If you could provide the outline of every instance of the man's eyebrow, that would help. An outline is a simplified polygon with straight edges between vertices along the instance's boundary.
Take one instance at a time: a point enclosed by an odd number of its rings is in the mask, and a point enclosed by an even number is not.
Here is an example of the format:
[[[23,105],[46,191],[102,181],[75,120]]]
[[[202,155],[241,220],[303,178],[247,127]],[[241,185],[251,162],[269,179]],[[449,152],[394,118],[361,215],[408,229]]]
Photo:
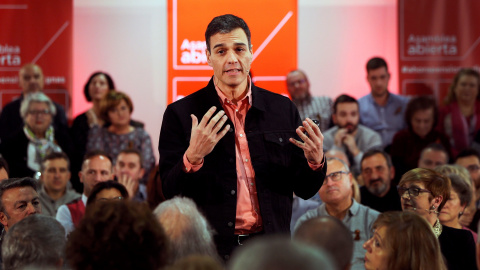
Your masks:
[[[247,46],[246,44],[242,42],[237,42],[239,43],[234,43],[235,46]],[[217,44],[212,48],[214,49],[218,47],[222,47],[226,45],[223,43],[219,43],[221,44]]]

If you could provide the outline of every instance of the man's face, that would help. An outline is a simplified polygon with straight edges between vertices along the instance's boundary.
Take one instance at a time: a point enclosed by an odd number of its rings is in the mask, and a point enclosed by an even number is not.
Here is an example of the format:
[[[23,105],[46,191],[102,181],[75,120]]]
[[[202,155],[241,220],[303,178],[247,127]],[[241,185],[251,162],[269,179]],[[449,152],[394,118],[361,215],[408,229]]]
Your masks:
[[[123,175],[128,175],[134,180],[138,182],[144,175],[144,170],[141,166],[140,159],[138,155],[134,153],[120,153],[117,158],[116,164],[114,169],[116,177],[119,178]]]
[[[433,169],[438,166],[447,164],[448,160],[447,161],[447,156],[445,152],[436,150],[429,148],[423,151],[418,162],[418,167],[420,168]]]
[[[36,92],[42,91],[44,86],[44,79],[43,74],[41,70],[38,66],[34,65],[32,66],[27,66],[21,69],[19,73],[19,85],[22,89],[24,94],[28,94]]]
[[[340,128],[346,128],[348,131],[348,133],[352,133],[356,131],[359,121],[359,115],[358,104],[353,102],[345,102],[343,103],[338,103],[337,106],[336,112],[333,116],[333,120],[336,125]]]
[[[350,201],[352,196],[352,183],[351,174],[340,173],[339,177],[340,177],[338,181],[334,181],[333,177],[329,177],[325,178],[324,182],[319,191],[319,194],[322,201],[328,204],[330,203],[337,204],[346,201]],[[336,160],[332,160],[327,163],[327,170],[326,174],[327,176],[333,173],[341,172],[345,172],[347,170],[344,166],[340,161]]]
[[[370,85],[372,95],[380,97],[384,95],[388,92],[388,85],[390,77],[390,75],[385,67],[381,67],[379,68],[368,71],[367,76],[367,80]]]
[[[286,79],[288,91],[292,99],[297,100],[302,100],[306,98],[309,94],[309,82],[307,78],[302,72],[297,70],[292,72],[288,74]]]
[[[41,180],[43,181],[44,186],[47,191],[60,192],[64,192],[65,190],[71,175],[68,167],[68,163],[64,158],[54,159],[48,160],[44,162],[44,168],[45,168],[42,172],[41,176]]]
[[[362,161],[361,166],[361,173],[364,180],[365,185],[369,191],[369,192],[378,197],[382,197],[386,195],[390,189],[391,180],[394,176],[394,168],[389,168],[386,160],[383,155],[378,153],[372,156],[366,158]]]
[[[473,182],[474,182],[476,188],[478,189],[480,186],[480,161],[476,156],[472,155],[472,156],[461,157],[456,160],[455,164],[463,167],[467,169],[469,172]]]
[[[88,198],[93,188],[97,183],[112,180],[112,165],[110,161],[107,157],[99,155],[101,156],[95,156],[83,162],[82,171],[79,172],[79,176],[80,180],[84,185],[84,193]]]
[[[9,189],[5,191],[1,199],[4,206],[4,212],[0,212],[0,221],[4,226],[6,230],[12,226],[16,223],[30,215],[41,213],[41,207],[39,197],[36,191],[32,187],[28,186],[26,187],[18,187]]]
[[[228,91],[228,89],[234,89],[242,85],[247,83],[247,78],[252,60],[252,51],[249,47],[247,36],[242,28],[237,28],[228,33],[218,33],[210,37],[210,51],[206,50],[208,64],[213,68],[215,77],[217,81],[217,86],[223,91]]]

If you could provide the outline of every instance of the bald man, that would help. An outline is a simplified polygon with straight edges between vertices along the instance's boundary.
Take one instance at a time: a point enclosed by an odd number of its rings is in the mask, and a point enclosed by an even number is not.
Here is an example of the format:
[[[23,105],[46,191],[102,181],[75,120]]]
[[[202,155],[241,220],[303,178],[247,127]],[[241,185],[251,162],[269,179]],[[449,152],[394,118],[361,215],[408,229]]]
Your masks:
[[[24,126],[23,120],[20,115],[20,105],[26,95],[37,92],[43,91],[44,83],[44,78],[42,70],[37,64],[26,64],[19,70],[19,85],[22,90],[22,95],[18,98],[7,104],[2,110],[0,116],[0,143],[9,137],[19,132]],[[54,103],[57,112],[53,120],[53,124],[56,131],[67,132],[67,122],[65,112],[62,106],[56,103]]]

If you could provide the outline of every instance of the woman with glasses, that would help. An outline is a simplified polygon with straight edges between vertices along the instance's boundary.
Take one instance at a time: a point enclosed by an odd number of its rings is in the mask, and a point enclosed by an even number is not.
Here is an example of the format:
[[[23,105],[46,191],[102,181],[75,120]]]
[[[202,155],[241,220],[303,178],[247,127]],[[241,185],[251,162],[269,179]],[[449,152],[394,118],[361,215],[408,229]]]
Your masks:
[[[446,270],[447,268],[443,259],[438,241],[432,231],[430,225],[425,219],[414,213],[408,212],[386,212],[379,215],[373,226],[374,234],[372,238],[365,242],[363,246],[366,251],[364,267],[368,270],[375,269],[402,270],[406,269],[413,270],[436,269],[434,270]]]
[[[86,203],[86,208],[98,202],[114,201],[121,200],[126,200],[129,198],[128,193],[125,187],[121,184],[113,180],[107,180],[109,181],[100,182],[94,186]]]
[[[61,130],[55,130],[52,121],[56,113],[56,108],[53,102],[46,95],[40,92],[27,95],[21,103],[20,114],[23,119],[24,125],[23,129],[13,136],[6,140],[1,142],[0,148],[0,152],[7,161],[9,165],[10,172],[9,177],[34,177],[38,178],[43,158],[52,152],[64,152],[69,156],[72,151],[72,145],[69,136]]]
[[[417,213],[425,219],[432,227],[434,233],[437,238],[449,269],[476,269],[475,248],[475,243],[471,233],[461,229],[457,229],[442,225],[437,217],[450,197],[451,183],[449,178],[434,171],[429,169],[416,168],[407,172],[403,175],[397,188],[401,199],[401,203],[403,211],[409,211]]]

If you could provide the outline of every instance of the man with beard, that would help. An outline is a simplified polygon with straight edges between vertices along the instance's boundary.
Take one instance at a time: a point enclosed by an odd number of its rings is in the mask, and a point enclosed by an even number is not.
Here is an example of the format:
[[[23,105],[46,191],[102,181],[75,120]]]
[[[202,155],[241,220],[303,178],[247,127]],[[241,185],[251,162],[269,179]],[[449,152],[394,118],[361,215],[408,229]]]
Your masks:
[[[400,211],[402,210],[400,202],[400,198],[395,186],[391,183],[395,175],[395,171],[390,156],[384,151],[374,149],[364,153],[361,163],[361,174],[364,181],[365,185],[360,188],[361,198],[361,203],[374,209],[380,212],[393,211]]]
[[[364,152],[373,148],[381,148],[382,144],[380,135],[371,129],[359,124],[359,108],[357,100],[350,96],[346,95],[341,95],[334,101],[333,112],[333,121],[336,126],[332,127],[324,133],[324,146],[325,152],[332,149],[341,150],[347,154],[354,175],[358,175],[360,170],[359,166]]]

